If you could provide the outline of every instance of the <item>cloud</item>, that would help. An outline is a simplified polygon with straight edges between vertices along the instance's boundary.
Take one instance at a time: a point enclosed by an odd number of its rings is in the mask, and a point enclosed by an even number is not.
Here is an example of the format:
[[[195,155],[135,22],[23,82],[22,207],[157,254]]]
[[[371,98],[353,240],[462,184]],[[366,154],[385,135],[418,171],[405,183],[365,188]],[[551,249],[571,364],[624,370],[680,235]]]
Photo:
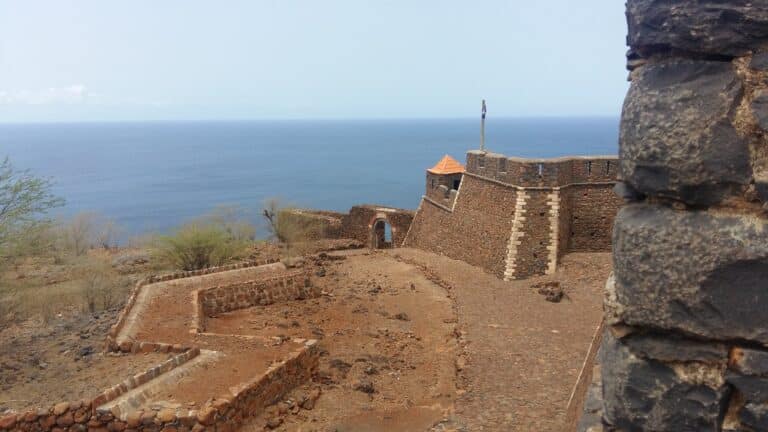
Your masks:
[[[0,90],[0,105],[40,105],[63,104],[78,104],[84,102],[88,96],[88,90],[86,86],[82,84],[74,84],[69,86],[59,87],[52,87],[44,89],[30,90]]]

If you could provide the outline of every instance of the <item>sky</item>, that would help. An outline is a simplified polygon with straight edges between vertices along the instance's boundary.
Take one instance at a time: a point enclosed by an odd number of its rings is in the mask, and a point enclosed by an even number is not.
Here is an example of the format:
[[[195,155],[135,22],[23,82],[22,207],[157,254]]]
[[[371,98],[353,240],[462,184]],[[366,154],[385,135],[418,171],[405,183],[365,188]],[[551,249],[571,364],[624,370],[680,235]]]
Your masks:
[[[575,116],[619,116],[626,89],[624,2],[615,0],[484,1],[422,0],[282,0],[214,1],[180,0],[80,1],[0,0],[0,122],[289,119],[300,118],[449,118],[478,116],[481,99],[487,99],[489,115],[502,117]]]

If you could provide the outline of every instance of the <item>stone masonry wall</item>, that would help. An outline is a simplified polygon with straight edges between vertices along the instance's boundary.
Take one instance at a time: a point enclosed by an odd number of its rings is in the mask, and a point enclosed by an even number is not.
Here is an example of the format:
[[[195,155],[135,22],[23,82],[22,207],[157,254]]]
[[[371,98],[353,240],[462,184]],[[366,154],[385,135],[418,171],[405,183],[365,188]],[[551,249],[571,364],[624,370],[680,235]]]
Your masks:
[[[392,242],[395,248],[402,245],[414,215],[414,211],[373,205],[362,205],[352,207],[348,213],[339,213],[317,210],[302,209],[298,210],[287,210],[291,217],[304,219],[306,223],[321,227],[320,238],[337,239],[352,239],[357,240],[369,247],[373,247],[373,240],[374,223],[378,220],[385,220],[391,226]]]
[[[219,286],[198,290],[197,298],[201,308],[199,319],[217,314],[260,305],[267,305],[277,302],[312,298],[320,296],[319,288],[312,286],[308,273],[302,270],[295,270],[283,274],[262,279],[240,282],[228,285]]]
[[[684,1],[627,0],[630,88],[624,104],[620,134],[621,184],[617,189],[629,202],[617,216],[613,235],[614,275],[606,285],[606,331],[602,348],[603,420],[608,431],[768,431],[768,175],[768,2],[760,0]]]
[[[460,187],[459,196],[453,209],[442,206],[427,198],[423,200],[411,226],[404,246],[421,248],[478,266],[483,267],[499,277],[504,276],[507,245],[510,236],[516,200],[516,190],[498,184],[488,183],[474,177],[465,176]]]
[[[468,151],[466,168],[458,193],[452,200],[435,199],[432,195],[425,195],[412,224],[405,245],[435,252],[479,266],[502,278],[513,279],[555,272],[559,257],[570,251],[606,251],[610,249],[612,223],[622,200],[612,193],[618,166],[618,158],[608,156],[531,159],[513,158],[498,154],[476,151]]]

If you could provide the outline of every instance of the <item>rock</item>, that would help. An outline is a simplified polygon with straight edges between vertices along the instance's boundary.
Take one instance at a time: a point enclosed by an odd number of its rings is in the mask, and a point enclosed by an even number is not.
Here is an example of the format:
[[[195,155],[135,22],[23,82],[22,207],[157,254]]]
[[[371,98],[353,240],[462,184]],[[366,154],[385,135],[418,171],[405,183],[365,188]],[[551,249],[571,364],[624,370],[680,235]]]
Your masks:
[[[768,71],[768,51],[764,52],[761,52],[754,55],[750,62],[750,68],[762,71]]]
[[[764,404],[750,403],[746,403],[739,412],[739,420],[745,425],[750,427],[756,431],[763,431],[768,430],[768,405]]]
[[[283,423],[283,419],[280,417],[271,417],[267,422],[266,426],[270,429],[274,429],[279,427]]]
[[[367,365],[364,370],[364,373],[368,375],[374,375],[378,374],[378,369],[373,365]]]
[[[308,393],[306,397],[302,402],[301,407],[307,410],[312,410],[314,407],[316,402],[319,398],[321,394],[321,389],[318,387],[313,389]]]
[[[410,320],[409,316],[405,313],[403,312],[402,312],[395,314],[393,317],[394,319],[404,321],[410,321]]]
[[[361,392],[369,394],[374,394],[375,390],[374,386],[371,380],[363,377],[356,381],[353,386],[353,389]]]
[[[768,3],[748,0],[710,1],[671,0],[666,1],[650,0],[629,0],[627,3],[628,45],[645,56],[657,53],[664,53],[673,50],[717,56],[741,56],[756,48],[763,46],[768,40]]]
[[[82,357],[84,357],[93,354],[94,350],[92,346],[88,346],[81,348],[79,351],[79,356]]]
[[[138,428],[141,424],[141,418],[143,414],[143,411],[133,411],[128,413],[126,417],[126,421],[127,427],[133,429]]]
[[[321,277],[322,277],[326,276],[326,271],[324,267],[320,267],[315,273],[316,276]]]
[[[734,372],[728,371],[725,376],[727,382],[737,389],[745,399],[745,401],[749,402],[764,403],[768,402],[768,379],[742,375]]]
[[[0,429],[11,429],[16,425],[17,419],[17,415],[15,414],[11,414],[0,417]]]
[[[71,426],[74,422],[73,414],[71,411],[67,411],[67,412],[63,414],[57,418],[56,423],[58,426],[65,427]]]
[[[695,205],[711,205],[719,202],[729,195],[739,193],[749,184],[751,177],[748,142],[738,136],[731,122],[732,114],[739,102],[742,88],[733,66],[727,62],[692,60],[668,60],[640,68],[625,100],[620,131],[620,176],[629,187],[645,195],[670,198]]]
[[[53,410],[53,414],[57,416],[61,415],[69,409],[69,403],[67,402],[62,402],[55,405],[54,406]]]
[[[768,351],[762,350],[736,347],[731,350],[729,367],[738,372],[745,375],[750,375],[768,377]]]
[[[759,127],[764,131],[768,131],[768,90],[764,89],[761,89],[756,91],[751,104],[751,108]]]
[[[176,413],[174,409],[167,408],[158,412],[156,419],[160,421],[160,422],[165,423],[170,423],[176,420]]]
[[[602,359],[601,366],[604,400],[604,418],[607,423],[619,430],[636,431],[645,430],[661,432],[695,431],[704,432],[720,430],[719,417],[727,405],[728,390],[718,368],[693,367],[690,371],[681,367],[676,370],[660,362],[646,360],[632,355],[628,348],[612,336],[610,332],[605,332],[601,351]]]
[[[768,278],[768,222],[748,215],[734,215],[697,211],[679,212],[666,207],[643,204],[630,204],[621,209],[615,221],[613,243],[615,284],[606,286],[606,313],[610,320],[624,322],[628,325],[678,331],[717,340],[746,340],[768,344],[768,297],[765,290],[765,282]]]
[[[200,424],[207,426],[213,425],[215,419],[216,413],[216,409],[210,406],[206,406],[199,410],[198,413],[197,418]]]
[[[647,359],[656,360],[664,362],[688,362],[695,361],[704,363],[724,365],[728,359],[728,349],[726,345],[713,342],[702,342],[671,335],[633,333],[620,341],[634,354]]]
[[[545,296],[546,301],[557,303],[559,303],[565,295],[564,291],[560,285],[560,283],[556,281],[548,281],[546,282],[537,283],[532,285],[532,288],[537,289],[538,293]]]

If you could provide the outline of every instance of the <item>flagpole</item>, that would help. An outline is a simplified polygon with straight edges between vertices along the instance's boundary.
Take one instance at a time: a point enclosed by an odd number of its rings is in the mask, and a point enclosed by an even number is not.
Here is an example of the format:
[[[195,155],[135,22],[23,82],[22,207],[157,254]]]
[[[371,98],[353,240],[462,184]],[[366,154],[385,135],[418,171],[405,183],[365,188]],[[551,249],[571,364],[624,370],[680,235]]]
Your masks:
[[[485,99],[482,100],[481,117],[480,140],[480,149],[483,153],[485,150],[485,128],[486,108],[486,104]]]

